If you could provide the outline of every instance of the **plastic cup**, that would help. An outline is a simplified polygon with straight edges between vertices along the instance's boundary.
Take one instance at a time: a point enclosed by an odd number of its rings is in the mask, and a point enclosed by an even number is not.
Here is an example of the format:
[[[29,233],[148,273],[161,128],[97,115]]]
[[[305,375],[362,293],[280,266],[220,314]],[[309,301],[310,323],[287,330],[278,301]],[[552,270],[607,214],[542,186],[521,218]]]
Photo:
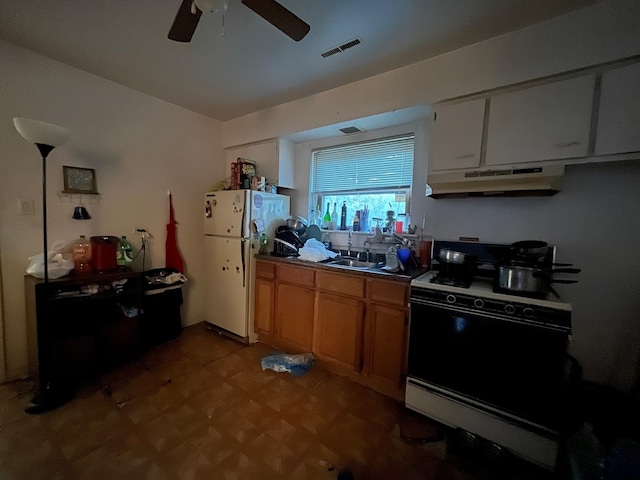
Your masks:
[[[427,268],[430,267],[431,259],[432,240],[430,239],[428,240],[423,240],[419,242],[419,254],[422,266]]]
[[[395,233],[401,234],[402,232],[403,234],[403,221],[399,220],[396,220],[395,225]]]

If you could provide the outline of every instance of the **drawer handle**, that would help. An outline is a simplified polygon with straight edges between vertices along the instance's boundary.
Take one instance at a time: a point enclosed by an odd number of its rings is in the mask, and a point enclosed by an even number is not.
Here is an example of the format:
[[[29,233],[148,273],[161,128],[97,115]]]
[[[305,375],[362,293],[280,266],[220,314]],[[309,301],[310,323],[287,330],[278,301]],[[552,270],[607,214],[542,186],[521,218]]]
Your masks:
[[[454,158],[459,159],[464,159],[471,158],[475,157],[475,154],[471,153],[468,154],[460,155],[459,155]]]
[[[556,142],[554,145],[555,148],[567,148],[569,147],[581,145],[581,142],[579,141],[570,141],[568,142]]]

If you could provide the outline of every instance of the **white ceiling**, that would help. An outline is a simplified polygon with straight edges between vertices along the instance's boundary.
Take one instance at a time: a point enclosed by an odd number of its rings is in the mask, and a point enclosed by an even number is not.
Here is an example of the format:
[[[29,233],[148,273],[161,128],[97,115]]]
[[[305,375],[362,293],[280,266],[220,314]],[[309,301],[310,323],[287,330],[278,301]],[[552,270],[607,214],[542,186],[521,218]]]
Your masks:
[[[191,43],[177,43],[167,39],[167,34],[182,0],[1,0],[0,5],[0,38],[116,82],[222,121],[326,90],[380,73],[523,27],[592,3],[587,0],[279,0],[282,4],[311,25],[311,31],[301,42],[295,42],[236,0],[228,0],[228,9],[224,17],[224,34],[221,14],[203,14]],[[363,44],[323,60],[320,53],[354,38],[359,37]]]

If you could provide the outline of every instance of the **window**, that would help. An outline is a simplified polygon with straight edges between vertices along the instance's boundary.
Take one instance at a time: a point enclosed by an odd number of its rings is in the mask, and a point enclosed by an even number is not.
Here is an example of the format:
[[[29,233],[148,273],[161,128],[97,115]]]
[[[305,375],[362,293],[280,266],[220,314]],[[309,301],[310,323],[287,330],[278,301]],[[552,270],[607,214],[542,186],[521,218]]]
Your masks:
[[[351,226],[356,213],[366,207],[369,211],[369,221],[366,229],[376,226],[376,218],[382,228],[386,226],[387,212],[392,211],[395,218],[402,220],[402,215],[408,214],[408,200],[412,183],[414,154],[414,135],[412,134],[314,150],[312,158],[311,175],[311,204],[316,211],[320,205],[320,217],[324,216],[328,204],[330,214],[336,207],[339,227],[341,207],[344,201],[347,207],[347,226]],[[364,224],[361,229],[365,230]]]

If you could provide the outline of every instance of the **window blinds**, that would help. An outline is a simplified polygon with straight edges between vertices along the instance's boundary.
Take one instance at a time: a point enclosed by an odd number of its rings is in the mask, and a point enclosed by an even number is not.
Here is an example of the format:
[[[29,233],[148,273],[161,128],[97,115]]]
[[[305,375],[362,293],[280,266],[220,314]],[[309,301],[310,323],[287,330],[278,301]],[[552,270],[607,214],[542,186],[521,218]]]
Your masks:
[[[407,188],[411,186],[412,182],[414,155],[414,134],[367,142],[332,147],[316,150],[313,154],[312,177],[311,185],[313,192],[329,192],[367,190],[372,190],[386,188]]]

